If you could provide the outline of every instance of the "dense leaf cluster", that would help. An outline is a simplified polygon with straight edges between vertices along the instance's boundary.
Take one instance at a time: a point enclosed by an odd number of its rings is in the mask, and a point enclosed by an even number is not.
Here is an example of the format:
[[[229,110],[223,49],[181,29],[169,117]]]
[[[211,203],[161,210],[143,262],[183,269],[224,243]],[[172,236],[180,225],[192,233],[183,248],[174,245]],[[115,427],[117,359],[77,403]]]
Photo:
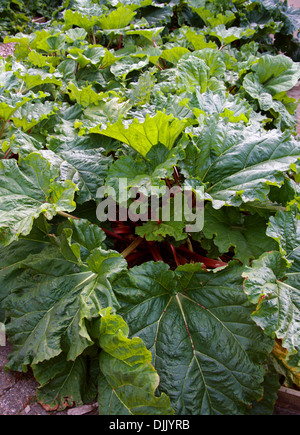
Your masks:
[[[300,78],[294,34],[300,27],[300,14],[284,2],[232,0],[172,0],[168,2],[149,0],[66,0],[56,18],[37,29],[9,36],[4,41],[16,43],[14,56],[0,60],[0,321],[6,322],[8,338],[14,346],[7,367],[20,371],[31,368],[40,385],[37,396],[47,409],[58,409],[98,399],[100,414],[272,414],[280,381],[300,386],[300,345],[299,168],[300,148],[295,115],[298,102],[287,94]],[[172,214],[168,220],[98,222],[96,215],[98,189],[104,186],[118,188],[120,179],[127,179],[127,187],[139,187],[151,201],[151,186],[189,188],[194,198],[200,186],[204,193],[204,228],[196,233],[187,233],[184,221],[177,222]]]
[[[53,18],[53,14],[61,7],[61,0],[48,0],[44,1],[38,0],[1,0],[0,7],[1,24],[0,33],[0,43],[7,35],[21,31],[28,31],[34,28],[33,20],[35,19],[39,22],[38,18],[42,18],[47,21]]]

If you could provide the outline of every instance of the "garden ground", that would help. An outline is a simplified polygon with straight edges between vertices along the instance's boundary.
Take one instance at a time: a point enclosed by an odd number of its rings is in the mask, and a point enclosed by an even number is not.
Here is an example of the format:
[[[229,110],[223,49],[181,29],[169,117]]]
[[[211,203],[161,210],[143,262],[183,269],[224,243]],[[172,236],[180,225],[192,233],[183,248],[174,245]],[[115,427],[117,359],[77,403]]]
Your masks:
[[[63,411],[54,411],[50,412],[45,410],[37,401],[36,396],[36,389],[38,385],[30,373],[22,374],[24,373],[6,372],[4,368],[7,362],[8,355],[11,349],[10,344],[5,345],[7,346],[0,347],[0,415],[57,415],[80,414],[97,414],[96,404],[92,404],[87,406]],[[275,409],[275,414],[295,414],[291,406],[278,403]],[[289,92],[289,95],[296,99],[300,99],[300,81],[295,88]],[[8,54],[13,48],[11,44],[4,47],[0,45],[0,52]],[[289,4],[296,8],[300,8],[300,0],[289,0]],[[300,104],[297,112],[298,126],[298,132],[300,136]]]

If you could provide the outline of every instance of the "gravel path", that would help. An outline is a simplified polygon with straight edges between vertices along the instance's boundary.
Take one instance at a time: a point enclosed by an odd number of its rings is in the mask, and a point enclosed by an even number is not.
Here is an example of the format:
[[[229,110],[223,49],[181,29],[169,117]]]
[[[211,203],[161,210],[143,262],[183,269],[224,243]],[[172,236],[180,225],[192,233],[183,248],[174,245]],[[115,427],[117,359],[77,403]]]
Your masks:
[[[0,415],[46,415],[51,413],[45,411],[36,401],[36,389],[38,385],[37,383],[30,374],[26,374],[10,372],[5,372],[4,367],[7,362],[7,357],[11,350],[11,346],[8,345],[4,347],[0,347]]]
[[[10,55],[13,55],[14,51],[15,43],[6,43],[4,44],[0,44],[0,56],[4,57],[5,58]]]
[[[0,415],[81,415],[83,414],[94,415],[98,413],[96,404],[87,405],[69,410],[48,412],[44,410],[42,406],[37,402],[36,395],[36,391],[38,384],[33,377],[31,373],[6,372],[4,368],[8,360],[8,355],[11,351],[11,345],[7,344],[6,346],[0,348]]]

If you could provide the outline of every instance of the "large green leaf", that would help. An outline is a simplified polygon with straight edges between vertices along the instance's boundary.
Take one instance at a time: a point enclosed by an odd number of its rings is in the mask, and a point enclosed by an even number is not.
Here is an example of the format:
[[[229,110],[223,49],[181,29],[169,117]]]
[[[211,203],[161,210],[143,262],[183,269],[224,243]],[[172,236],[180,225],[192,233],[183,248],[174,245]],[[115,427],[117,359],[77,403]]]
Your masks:
[[[67,1],[64,6],[69,9],[74,10],[76,10],[87,15],[91,16],[96,15],[94,16],[99,16],[103,11],[102,7],[98,4],[93,1],[95,0],[74,0],[71,2]]]
[[[201,92],[205,92],[207,88],[210,75],[210,70],[205,61],[193,55],[192,55],[187,58],[184,58],[179,61],[177,66],[176,77],[179,87],[179,88],[187,90],[194,90],[196,86],[201,88]]]
[[[59,355],[64,347],[69,350],[68,359],[73,359],[82,353],[84,349],[92,344],[91,338],[80,336],[79,317],[80,295],[93,277],[90,271],[58,277],[42,277],[36,283],[32,276],[32,284],[19,288],[15,286],[13,294],[6,299],[4,306],[11,321],[7,328],[9,337],[13,345],[13,351],[10,355],[8,367],[14,370],[22,371],[29,364],[37,364],[43,361],[51,359]],[[31,296],[29,300],[28,296],[29,292]]]
[[[30,154],[37,151],[41,150],[44,145],[33,137],[19,129],[7,140],[2,143],[2,149],[11,149],[12,152],[19,155],[20,160]]]
[[[249,104],[244,100],[242,100],[230,94],[228,95],[224,92],[213,93],[211,90],[204,93],[200,93],[200,89],[196,88],[196,90],[187,104],[191,109],[197,118],[200,120],[202,116],[206,117],[210,116],[215,117],[216,114],[223,118],[228,118],[229,122],[238,122],[243,121],[248,123],[252,110]]]
[[[205,224],[203,230],[204,235],[208,238],[214,238],[214,243],[219,249],[221,253],[226,253],[233,246],[235,250],[235,257],[247,265],[250,259],[256,259],[265,252],[276,249],[276,243],[266,235],[267,224],[266,220],[258,215],[246,215],[240,212],[240,210],[232,207],[224,207],[219,210],[214,210],[210,204],[205,209]]]
[[[299,221],[297,208],[294,205],[289,211],[285,212],[281,211],[277,212],[276,216],[270,218],[270,222],[267,234],[275,240],[279,245],[280,251],[290,264],[291,266],[289,270],[290,273],[300,271],[300,260],[299,256],[300,250],[300,221]]]
[[[290,169],[291,165],[300,158],[300,144],[287,133],[281,134],[276,129],[267,133],[255,132],[250,128],[243,128],[215,120],[210,119],[197,135],[192,137],[192,143],[188,144],[186,150],[187,158],[180,164],[189,183],[189,178],[194,178],[198,184],[207,183],[207,192],[210,196],[215,208],[220,208],[224,205],[230,205],[239,206],[243,203],[249,202],[266,201],[271,185],[281,185],[284,181],[284,172]]]
[[[74,42],[77,40],[85,40],[87,33],[83,28],[77,28],[73,29],[70,29],[65,32],[67,39],[68,42]]]
[[[0,162],[0,178],[1,182],[0,195],[0,242],[6,246],[17,239],[21,235],[28,235],[32,228],[33,220],[44,214],[48,219],[52,219],[56,214],[62,211],[70,212],[75,209],[74,195],[77,189],[73,182],[68,180],[64,182],[59,181],[55,181],[59,174],[56,168],[53,168],[49,162],[38,153],[30,153],[22,162],[20,168],[15,160],[4,160]]]
[[[99,335],[99,343],[102,350],[100,357],[100,367],[102,375],[99,380],[99,413],[102,415],[127,415],[131,414],[138,415],[170,415],[174,413],[171,407],[169,398],[163,393],[159,396],[155,394],[159,384],[159,377],[151,363],[152,358],[151,353],[146,348],[142,340],[138,337],[128,338],[129,332],[129,328],[121,316],[112,314],[110,309],[101,311],[101,319]]]
[[[180,135],[187,125],[187,120],[178,120],[172,115],[167,115],[162,112],[158,112],[154,117],[147,115],[144,121],[140,123],[137,119],[130,121],[124,121],[120,120],[111,125],[109,123],[103,130],[99,127],[92,128],[89,132],[92,133],[98,133],[118,140],[129,145],[145,157],[153,146],[159,143],[163,144],[166,148],[171,149],[179,135]]]
[[[256,29],[246,28],[230,27],[228,30],[224,24],[220,24],[214,29],[210,32],[211,35],[216,37],[221,42],[222,46],[230,44],[235,41],[239,39],[246,38],[248,38],[254,35]]]
[[[300,77],[300,68],[299,64],[295,63],[288,57],[283,55],[273,56],[268,54],[261,57],[256,64],[251,67],[254,72],[254,78],[262,85],[266,92],[270,93],[273,96],[282,92],[292,89],[297,83]],[[248,87],[244,81],[244,86],[248,93]]]
[[[294,63],[291,59],[283,55],[274,56],[266,55],[260,58],[252,67],[253,72],[246,75],[243,82],[243,87],[250,96],[258,101],[260,109],[264,111],[270,111],[276,120],[276,125],[280,125],[283,131],[287,127],[293,127],[295,124],[294,111],[289,108],[290,101],[287,97],[286,92],[294,87],[297,83],[300,77],[300,69],[299,64]]]
[[[96,248],[103,246],[103,243],[106,238],[105,234],[101,228],[96,225],[92,225],[88,220],[83,219],[77,220],[73,219],[69,219],[67,223],[63,225],[63,230],[66,234],[65,227],[70,228],[73,232],[67,232],[73,242],[80,245],[80,255],[82,260],[86,260],[91,252]]]
[[[17,73],[18,77],[25,81],[26,89],[28,90],[46,84],[53,84],[58,86],[62,86],[61,75],[59,72],[53,73],[55,74],[47,73],[40,69],[31,68],[27,70],[29,71],[23,72],[19,72]]]
[[[116,29],[120,29],[126,27],[132,20],[136,14],[136,13],[131,10],[131,9],[127,7],[122,5],[108,14],[104,15],[99,18],[99,24],[102,29],[107,30]]]
[[[210,3],[206,4],[204,8],[204,6],[198,7],[201,3],[197,5],[192,6],[192,9],[200,16],[207,26],[215,27],[222,24],[225,25],[231,23],[235,20],[235,14],[230,11],[226,11],[224,15],[220,13],[217,14],[218,7],[216,7]]]
[[[282,340],[282,346],[288,350],[287,360],[291,357],[290,365],[299,366],[300,362],[300,301],[299,270],[292,271],[290,277],[286,270],[286,265],[279,252],[265,253],[259,260],[256,260],[251,268],[244,272],[245,282],[245,291],[252,302],[258,304],[256,310],[252,315],[253,320],[264,330],[265,334]]]
[[[300,280],[300,258],[299,254],[300,250],[300,223],[298,215],[297,207],[294,206],[287,212],[278,211],[276,216],[270,218],[270,225],[266,233],[278,243],[281,254],[286,258],[289,267],[285,274],[286,278],[284,282],[289,286],[290,294],[294,305],[293,309],[296,322],[295,330],[300,327],[300,318],[297,313],[300,308],[299,298]],[[295,344],[298,353],[295,357],[291,357],[290,365],[299,366],[300,352]],[[289,352],[292,349],[288,348]]]
[[[189,50],[184,47],[173,47],[169,49],[167,49],[162,51],[161,58],[173,64],[177,64],[178,62],[182,57],[184,55],[188,53],[190,53]]]
[[[92,85],[83,88],[79,88],[73,83],[69,83],[67,90],[69,93],[71,101],[75,101],[79,104],[84,107],[87,107],[91,105],[96,105],[106,97],[107,97],[107,94],[99,93],[101,94],[99,94],[93,90]]]
[[[57,357],[33,366],[33,372],[35,377],[39,384],[37,395],[38,402],[43,406],[46,411],[50,411],[63,410],[67,407],[71,407],[75,405],[79,406],[85,403],[89,403],[95,399],[96,395],[96,386],[91,380],[91,375],[89,371],[88,357],[80,356],[74,361],[67,361],[66,356],[63,352]]]
[[[150,5],[152,4],[152,0],[133,0],[135,1],[129,0],[111,0],[110,2],[112,6],[116,7],[122,5],[123,5],[133,10],[135,10],[141,7],[145,7]]]
[[[139,71],[143,69],[148,66],[149,62],[149,57],[142,52],[137,54],[133,54],[129,56],[124,57],[117,62],[112,65],[110,69],[112,73],[116,78],[120,79],[125,80],[128,74],[134,71]]]
[[[158,28],[142,29],[134,30],[130,30],[125,33],[128,35],[140,35],[144,37],[152,42],[164,29],[164,27],[156,27]],[[150,1],[152,2],[152,0],[147,0]]]
[[[273,340],[265,337],[252,321],[250,315],[254,308],[243,295],[241,274],[244,269],[234,263],[224,270],[215,273],[203,271],[200,264],[181,266],[174,274],[166,264],[150,262],[134,268],[117,280],[114,289],[122,306],[120,312],[130,327],[131,336],[140,336],[153,354],[153,363],[161,378],[160,391],[165,392],[169,395],[176,414],[237,414],[246,412],[251,402],[261,397],[264,372],[261,364],[273,347]]]
[[[193,55],[199,58],[204,60],[209,68],[210,68],[210,72],[211,76],[219,77],[223,76],[226,70],[226,66],[225,63],[222,58],[222,54],[219,51],[212,48],[204,48],[204,49],[197,51],[194,52]]]
[[[11,118],[17,128],[22,127],[23,131],[27,131],[31,129],[40,122],[48,118],[55,113],[58,109],[52,102],[46,101],[43,103],[39,101],[35,102],[28,102],[23,105],[15,112]]]
[[[250,415],[274,415],[274,407],[278,399],[278,391],[281,387],[279,374],[275,373],[267,373],[264,382],[264,394],[263,399],[259,401],[254,403],[250,411]]]
[[[50,238],[46,238],[44,233],[39,231],[37,226],[33,232],[34,234],[32,239],[20,240],[6,247],[0,246],[0,306],[3,301],[15,287],[16,279],[23,280],[23,276],[20,276],[20,271],[22,267],[22,264],[25,264],[28,257],[28,262],[32,264],[30,255],[39,254],[51,240]],[[53,255],[49,255],[48,271],[54,271],[52,269],[61,270],[65,265],[61,258],[57,262]],[[0,321],[4,321],[5,315],[4,310],[0,310]],[[26,285],[27,285],[25,273],[24,276]]]
[[[61,179],[66,180],[70,180],[77,185],[79,190],[77,200],[80,204],[90,200],[95,200],[97,191],[103,185],[112,161],[112,157],[106,157],[103,149],[94,144],[90,137],[77,137],[73,140],[63,140],[57,139],[50,141],[49,149],[54,152],[58,158]]]
[[[106,68],[115,62],[117,58],[110,52],[105,48],[101,46],[95,46],[91,45],[86,48],[71,47],[67,50],[70,54],[66,57],[76,60],[82,69],[88,65],[101,65],[102,69]]]
[[[20,93],[8,92],[0,96],[0,116],[5,122],[9,120],[13,115],[16,111],[29,102],[39,98],[47,97],[45,93],[41,92],[38,94],[34,94],[33,92],[29,92],[24,95]]]
[[[185,39],[191,43],[195,50],[200,50],[208,48],[213,48],[211,49],[217,48],[217,45],[213,42],[207,42],[204,32],[199,34],[196,30],[192,30],[192,28],[188,28],[188,29],[185,33]]]
[[[177,217],[178,220],[175,219],[175,207],[173,201],[168,204],[170,204],[170,215],[168,220],[165,220],[149,221],[137,227],[135,231],[140,237],[144,237],[148,241],[157,241],[162,242],[168,237],[177,241],[185,241],[188,235],[184,232],[186,224],[183,216]],[[158,210],[160,214],[162,210]]]
[[[89,132],[100,132],[100,128],[104,129],[107,123],[113,124],[125,116],[129,109],[128,102],[120,102],[119,97],[114,97],[109,99],[109,95],[104,95],[99,98],[99,102],[95,105],[89,105],[84,111],[84,121],[75,121],[75,127],[80,128],[79,135],[81,136]]]
[[[88,34],[96,24],[98,24],[99,20],[98,16],[93,15],[89,16],[88,14],[84,14],[78,11],[66,10],[64,13],[65,26],[68,30],[74,26],[85,29]]]
[[[118,304],[111,288],[110,280],[114,279],[122,270],[126,269],[127,263],[121,255],[114,251],[105,251],[100,247],[104,238],[101,230],[89,225],[84,220],[71,224],[63,230],[59,238],[54,238],[54,245],[45,248],[42,252],[34,253],[17,264],[20,272],[18,277],[13,273],[17,267],[12,265],[9,277],[12,291],[7,297],[4,293],[4,301],[3,306],[10,321],[7,327],[7,331],[14,348],[7,366],[15,370],[21,370],[31,364],[38,364],[58,356],[64,351],[67,359],[74,361],[85,349],[93,344],[85,322],[99,316],[100,310],[106,307],[118,308]]]
[[[110,166],[106,180],[106,185],[111,186],[119,193],[119,185],[120,179],[126,179],[128,188],[134,187],[145,190],[150,193],[151,187],[158,186],[165,187],[165,179],[172,178],[174,169],[179,160],[184,159],[184,150],[179,146],[170,150],[161,144],[153,146],[150,151],[146,154],[145,159],[140,158],[140,159],[127,156],[120,158]]]

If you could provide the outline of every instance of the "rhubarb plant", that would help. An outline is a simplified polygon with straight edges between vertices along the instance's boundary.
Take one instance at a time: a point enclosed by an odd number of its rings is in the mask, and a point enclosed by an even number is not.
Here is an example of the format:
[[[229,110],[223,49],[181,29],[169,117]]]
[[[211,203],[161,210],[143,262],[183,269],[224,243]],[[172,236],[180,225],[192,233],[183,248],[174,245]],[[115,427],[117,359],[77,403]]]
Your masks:
[[[300,27],[300,14],[284,2],[227,0],[222,2],[185,0],[168,1],[140,0],[129,1],[66,0],[52,20],[7,36],[5,42],[15,43],[15,55],[0,60],[0,322],[5,324],[8,341],[13,345],[6,368],[20,372],[31,368],[39,386],[36,397],[46,410],[58,410],[98,400],[100,415],[185,415],[272,414],[280,383],[300,385],[299,182],[300,141],[297,132],[297,101],[288,93],[300,80],[300,67],[294,34]]]

